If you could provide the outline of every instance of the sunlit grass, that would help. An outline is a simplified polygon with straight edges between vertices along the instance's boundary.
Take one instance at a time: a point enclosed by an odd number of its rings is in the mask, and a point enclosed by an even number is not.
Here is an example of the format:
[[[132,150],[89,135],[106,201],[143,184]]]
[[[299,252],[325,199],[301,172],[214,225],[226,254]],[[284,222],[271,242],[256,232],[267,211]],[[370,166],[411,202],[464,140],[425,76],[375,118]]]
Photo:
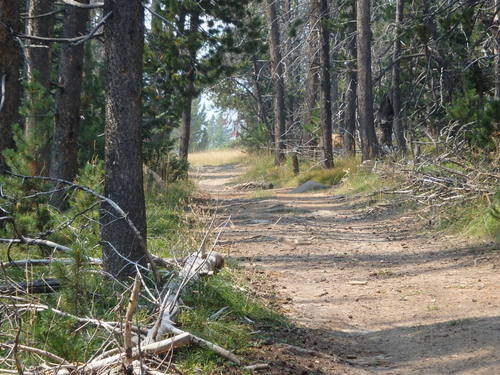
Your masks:
[[[249,156],[239,149],[223,149],[221,150],[213,150],[200,152],[196,152],[189,154],[188,158],[190,165],[194,167],[209,166],[217,166],[221,165],[239,163]]]
[[[300,171],[298,175],[293,175],[292,162],[289,158],[281,166],[276,166],[274,162],[274,156],[269,153],[263,153],[261,154],[252,154],[246,160],[247,169],[244,175],[239,179],[242,181],[255,181],[271,183],[276,187],[294,187],[310,180],[327,185],[335,185],[340,183],[342,179],[349,170],[357,170],[357,166],[360,162],[355,158],[337,158],[334,162],[334,168],[326,170],[321,167],[321,162],[304,159],[300,159]]]

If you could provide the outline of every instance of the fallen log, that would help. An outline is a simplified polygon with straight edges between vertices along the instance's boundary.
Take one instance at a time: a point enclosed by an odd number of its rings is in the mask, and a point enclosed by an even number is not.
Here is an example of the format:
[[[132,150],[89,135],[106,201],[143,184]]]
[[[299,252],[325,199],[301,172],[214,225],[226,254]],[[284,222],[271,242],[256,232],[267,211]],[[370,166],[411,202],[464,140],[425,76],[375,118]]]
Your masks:
[[[129,358],[133,360],[138,358],[143,354],[158,354],[172,350],[181,346],[188,345],[191,341],[191,335],[185,332],[171,338],[152,343],[141,347],[142,348],[134,348],[131,352]],[[125,353],[121,353],[116,355],[99,360],[87,363],[78,369],[82,371],[91,372],[110,366],[113,366],[122,362],[126,358],[127,354]]]
[[[0,284],[0,294],[9,295],[14,295],[20,293],[36,294],[53,293],[61,288],[61,284],[60,280],[51,278],[35,280],[28,282],[13,282],[6,284]]]

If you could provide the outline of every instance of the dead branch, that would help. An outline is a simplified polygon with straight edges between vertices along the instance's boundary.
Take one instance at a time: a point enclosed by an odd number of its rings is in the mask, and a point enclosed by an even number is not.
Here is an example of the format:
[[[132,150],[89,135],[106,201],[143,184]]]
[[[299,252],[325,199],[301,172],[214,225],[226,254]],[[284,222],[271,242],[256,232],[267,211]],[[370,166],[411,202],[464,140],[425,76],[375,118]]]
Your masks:
[[[129,300],[129,302],[125,317],[124,331],[123,333],[125,352],[124,365],[127,369],[132,363],[132,352],[134,344],[133,344],[131,332],[131,323],[133,315],[137,307],[140,288],[141,283],[140,278],[136,275],[131,294]]]
[[[58,364],[69,365],[71,364],[65,360],[65,359],[45,350],[40,349],[23,345],[17,344],[17,348],[23,351],[32,353],[45,357],[54,362]],[[9,348],[11,349],[15,346],[12,344],[0,343],[0,347]]]
[[[50,248],[68,254],[73,254],[73,250],[70,248],[63,245],[58,244],[52,241],[39,239],[34,239],[21,236],[21,238],[13,239],[0,238],[0,242],[12,244],[22,244],[32,246],[42,246]],[[93,263],[101,263],[103,262],[99,259],[86,256],[82,257],[87,261]]]
[[[86,4],[73,0],[61,0],[64,4],[74,6],[80,8],[90,9],[97,8],[102,8],[104,5],[104,3],[96,3]]]
[[[214,352],[236,364],[241,366],[242,360],[238,356],[230,352],[223,348],[218,345],[201,338],[192,334],[189,334],[191,338],[191,342],[197,345],[208,349]],[[171,333],[175,335],[180,335],[186,332],[168,323],[164,323],[163,326],[167,332]]]
[[[191,341],[191,335],[184,332],[171,338],[143,346],[140,351],[136,348],[131,351],[130,356],[131,359],[138,359],[141,353],[150,354],[157,354],[172,350],[181,346],[188,345]],[[92,372],[107,367],[115,365],[123,361],[126,356],[125,352],[100,360],[91,362],[84,365],[79,369],[88,372]]]
[[[66,186],[70,189],[79,190],[83,191],[105,202],[117,212],[121,218],[125,220],[137,238],[139,243],[146,255],[150,264],[155,279],[158,283],[160,279],[158,274],[152,257],[146,246],[146,242],[133,222],[118,204],[109,198],[108,198],[85,186],[79,185],[63,179],[41,176],[34,176],[22,175],[7,171],[6,173],[12,176],[23,179],[32,179],[44,181],[55,182]]]

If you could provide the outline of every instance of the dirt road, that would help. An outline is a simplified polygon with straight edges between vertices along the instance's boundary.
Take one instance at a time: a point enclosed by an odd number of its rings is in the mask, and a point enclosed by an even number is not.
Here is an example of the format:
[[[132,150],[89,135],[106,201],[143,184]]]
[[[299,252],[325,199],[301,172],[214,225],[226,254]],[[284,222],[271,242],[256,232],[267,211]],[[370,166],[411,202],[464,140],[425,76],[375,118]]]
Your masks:
[[[410,217],[392,212],[388,207],[371,207],[366,200],[332,195],[331,191],[319,193],[289,194],[287,189],[271,190],[265,198],[255,198],[255,193],[234,190],[231,180],[242,172],[241,166],[230,165],[221,167],[205,167],[198,172],[200,188],[209,193],[225,214],[231,216],[231,224],[221,240],[221,250],[237,259],[260,279],[255,287],[276,294],[282,310],[297,327],[262,348],[262,354],[272,361],[272,369],[262,372],[276,374],[376,374],[393,375],[474,374],[491,375],[500,374],[500,254],[495,244],[473,244],[463,240],[423,234]],[[279,344],[280,340],[292,342],[293,346]]]

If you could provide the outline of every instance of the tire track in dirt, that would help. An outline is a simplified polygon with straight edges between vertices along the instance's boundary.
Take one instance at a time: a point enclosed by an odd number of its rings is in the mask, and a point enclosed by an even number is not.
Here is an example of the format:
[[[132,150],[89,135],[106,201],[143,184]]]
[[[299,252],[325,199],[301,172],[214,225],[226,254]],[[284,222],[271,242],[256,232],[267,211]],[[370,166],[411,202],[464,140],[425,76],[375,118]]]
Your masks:
[[[279,339],[291,341],[313,352],[299,352],[292,347],[277,349],[276,342],[269,344],[276,368],[263,373],[428,375],[437,374],[500,374],[500,260],[497,243],[470,243],[464,240],[421,234],[411,217],[395,213],[390,207],[378,204],[374,206],[365,198],[346,198],[333,195],[329,192],[298,194],[289,194],[287,189],[272,190],[263,198],[252,198],[252,193],[233,190],[231,180],[243,172],[241,166],[229,165],[218,167],[204,167],[197,172],[200,188],[210,194],[223,213],[231,216],[231,223],[220,243],[221,250],[240,261],[248,270],[260,276],[259,288],[266,292],[272,289],[281,303],[281,309],[297,327]]]

